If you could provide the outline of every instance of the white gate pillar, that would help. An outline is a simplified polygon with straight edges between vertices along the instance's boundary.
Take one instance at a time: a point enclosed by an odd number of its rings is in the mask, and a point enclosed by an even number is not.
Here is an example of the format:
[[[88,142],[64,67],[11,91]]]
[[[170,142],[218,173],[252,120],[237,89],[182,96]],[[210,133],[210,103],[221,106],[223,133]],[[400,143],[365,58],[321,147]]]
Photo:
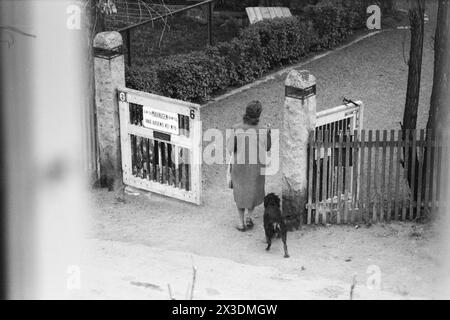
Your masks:
[[[283,215],[291,219],[294,227],[298,227],[302,223],[306,222],[305,218],[307,198],[307,165],[308,161],[307,152],[308,139],[310,131],[315,129],[316,119],[316,79],[310,72],[305,70],[301,71],[294,70],[289,73],[285,82],[285,99],[283,113],[283,121],[281,145],[282,190],[282,207]]]
[[[108,186],[111,191],[112,187],[116,190],[121,189],[122,181],[119,112],[117,92],[117,87],[125,87],[125,67],[122,46],[123,41],[120,33],[114,31],[109,32],[103,32],[96,35],[93,43],[94,49],[95,86],[96,94],[95,98],[97,118],[97,133],[100,163],[100,174],[101,178],[100,182],[102,186]]]

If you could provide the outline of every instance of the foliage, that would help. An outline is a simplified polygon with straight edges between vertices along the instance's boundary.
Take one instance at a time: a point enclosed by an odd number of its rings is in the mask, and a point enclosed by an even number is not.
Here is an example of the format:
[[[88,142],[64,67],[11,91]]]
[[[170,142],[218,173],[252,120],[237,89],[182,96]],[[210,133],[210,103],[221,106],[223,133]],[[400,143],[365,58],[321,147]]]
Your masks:
[[[353,30],[362,26],[365,20],[365,9],[360,6],[354,1],[342,0],[341,4],[337,6],[330,1],[323,1],[317,6],[312,9],[311,16],[316,34],[315,35],[316,39],[315,44],[314,51],[319,51],[323,49],[333,48],[344,40],[353,33]]]
[[[193,18],[183,15],[177,15],[169,18],[165,21],[158,21],[133,29],[131,37],[132,55],[133,65],[137,65],[144,66],[160,57],[202,50],[206,47],[208,41],[207,36],[207,25],[202,25]],[[213,38],[215,43],[231,40],[239,34],[239,26],[236,26],[233,19],[229,19],[220,21],[217,18],[213,20]],[[106,30],[116,30],[127,25],[122,22],[111,19],[107,21]],[[132,24],[140,21],[131,20]]]
[[[238,1],[222,0],[218,0],[215,5],[216,9],[222,10],[239,11],[244,11],[246,7],[253,7],[258,6],[259,2],[259,0],[244,0]]]
[[[346,39],[360,23],[358,9],[353,9],[346,6],[350,1],[343,0],[342,6],[332,6],[326,3],[314,7],[309,15],[310,19],[295,16],[290,18],[279,18],[258,22],[242,30],[238,36],[230,41],[220,43],[215,46],[186,54],[179,54],[159,59],[150,66],[134,66],[128,70],[127,79],[127,85],[136,89],[153,92],[179,99],[198,102],[206,100],[212,95],[231,86],[242,85],[253,81],[269,71],[282,66],[291,64],[311,53],[335,47]]]
[[[157,74],[157,66],[151,66],[149,67],[127,68],[125,73],[127,86],[133,89],[155,93],[159,93],[159,82]]]

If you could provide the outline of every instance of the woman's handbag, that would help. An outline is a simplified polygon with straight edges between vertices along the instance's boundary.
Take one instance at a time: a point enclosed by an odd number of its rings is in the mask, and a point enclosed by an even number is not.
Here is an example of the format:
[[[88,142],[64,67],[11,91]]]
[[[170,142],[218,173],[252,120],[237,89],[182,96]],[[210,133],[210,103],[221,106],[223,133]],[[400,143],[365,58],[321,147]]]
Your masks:
[[[227,184],[228,188],[233,189],[232,172],[232,162],[234,155],[237,151],[237,140],[236,136],[234,136],[234,140],[233,153],[230,153],[228,158],[227,167],[227,177],[226,175],[227,180]]]
[[[227,165],[227,184],[230,189],[233,189],[233,184],[231,176],[231,172],[232,168],[231,159]]]

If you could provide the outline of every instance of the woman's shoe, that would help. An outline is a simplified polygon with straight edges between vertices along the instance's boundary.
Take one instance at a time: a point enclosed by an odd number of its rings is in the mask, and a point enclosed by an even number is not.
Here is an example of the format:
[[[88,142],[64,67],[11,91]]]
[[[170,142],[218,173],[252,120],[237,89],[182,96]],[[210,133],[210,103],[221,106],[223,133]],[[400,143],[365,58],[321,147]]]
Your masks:
[[[247,217],[246,220],[246,228],[249,229],[253,228],[254,224],[251,218],[249,217]]]

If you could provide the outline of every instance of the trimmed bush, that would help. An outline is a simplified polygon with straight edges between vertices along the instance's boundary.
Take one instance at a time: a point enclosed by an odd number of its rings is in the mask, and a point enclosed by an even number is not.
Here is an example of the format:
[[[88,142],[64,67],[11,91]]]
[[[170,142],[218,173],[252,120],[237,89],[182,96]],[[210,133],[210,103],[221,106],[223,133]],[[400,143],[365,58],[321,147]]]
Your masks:
[[[338,44],[352,31],[346,20],[345,9],[341,7],[337,8],[329,6],[322,6],[324,7],[315,8],[312,15],[312,19],[314,27],[316,40],[312,49],[315,51],[319,51],[335,47]]]
[[[241,32],[240,37],[245,43],[258,42],[252,44],[258,46],[264,58],[264,65],[267,69],[271,69],[294,62],[308,53],[310,48],[311,42],[310,31],[307,24],[303,22],[297,17],[289,18],[276,18],[272,20],[264,20],[249,27]]]
[[[191,101],[206,100],[210,94],[219,90],[225,88],[229,85],[229,78],[223,57],[219,56],[216,52],[211,50],[210,52],[197,52],[184,55],[178,55],[172,56],[168,59],[163,60],[158,70],[158,77],[160,85],[160,93],[167,96],[179,99]]]
[[[266,20],[256,23],[241,31],[238,37],[229,42],[224,42],[197,52],[186,54],[174,55],[157,60],[150,66],[146,67],[136,66],[128,69],[126,78],[127,86],[140,90],[159,94],[182,100],[197,102],[205,101],[213,94],[232,86],[239,86],[253,81],[269,71],[284,65],[292,64],[310,53],[334,47],[344,41],[360,23],[360,12],[356,9],[343,5],[336,7],[325,4],[312,8],[309,19],[295,17]]]
[[[138,67],[134,67],[130,68],[126,67],[125,78],[127,87],[137,90],[150,92],[153,93],[159,93],[159,80],[157,74],[157,67],[155,66],[147,68]]]
[[[328,2],[323,2],[319,5],[312,8],[311,17],[316,40],[312,50],[317,51],[333,48],[344,41],[347,37],[353,33],[353,30],[361,27],[365,21],[365,13],[364,9],[353,1],[345,1],[339,6],[328,4]]]

